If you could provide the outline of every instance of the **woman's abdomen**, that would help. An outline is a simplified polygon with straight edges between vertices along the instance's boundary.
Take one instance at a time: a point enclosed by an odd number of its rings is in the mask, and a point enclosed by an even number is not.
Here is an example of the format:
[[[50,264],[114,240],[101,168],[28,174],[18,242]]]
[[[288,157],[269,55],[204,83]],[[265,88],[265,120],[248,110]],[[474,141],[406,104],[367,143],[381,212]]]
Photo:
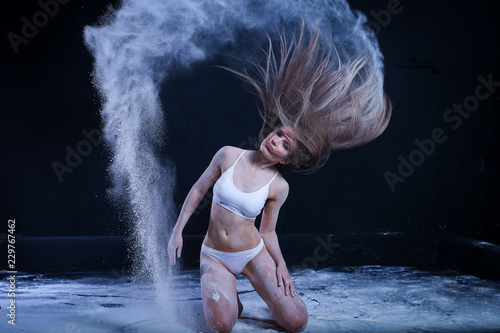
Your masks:
[[[261,236],[255,226],[255,220],[246,219],[233,213],[213,202],[212,205],[209,227],[205,239],[203,243],[207,246],[221,251],[232,252],[236,252],[250,249],[256,246],[260,241]]]

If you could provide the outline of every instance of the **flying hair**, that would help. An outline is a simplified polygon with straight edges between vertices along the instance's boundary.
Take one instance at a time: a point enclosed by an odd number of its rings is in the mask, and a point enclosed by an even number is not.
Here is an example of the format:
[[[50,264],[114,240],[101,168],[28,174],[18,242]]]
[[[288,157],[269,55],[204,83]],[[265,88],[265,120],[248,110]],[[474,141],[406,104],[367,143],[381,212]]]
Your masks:
[[[377,138],[387,128],[393,108],[383,90],[383,75],[375,60],[376,55],[366,51],[360,54],[355,58],[342,62],[333,42],[325,43],[320,41],[319,27],[306,33],[304,20],[301,21],[299,37],[293,36],[289,43],[284,32],[279,34],[279,55],[276,56],[270,37],[265,67],[254,64],[257,74],[254,78],[245,70],[240,72],[232,69],[226,68],[250,84],[254,89],[262,104],[260,112],[264,122],[259,137],[259,142],[263,141],[268,135],[279,128],[286,127],[297,141],[298,147],[290,156],[290,164],[278,166],[281,171],[292,171],[311,174],[325,164],[332,152],[361,146]]]

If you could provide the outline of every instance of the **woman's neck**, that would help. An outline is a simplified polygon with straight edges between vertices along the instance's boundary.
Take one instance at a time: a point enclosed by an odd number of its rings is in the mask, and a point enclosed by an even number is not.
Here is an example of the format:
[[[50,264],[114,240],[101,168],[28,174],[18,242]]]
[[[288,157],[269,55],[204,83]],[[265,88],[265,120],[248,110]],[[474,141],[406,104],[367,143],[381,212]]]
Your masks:
[[[251,151],[250,157],[251,165],[256,169],[261,169],[261,170],[272,167],[276,164],[279,163],[274,160],[272,160],[265,156],[260,150],[255,150],[257,151]]]

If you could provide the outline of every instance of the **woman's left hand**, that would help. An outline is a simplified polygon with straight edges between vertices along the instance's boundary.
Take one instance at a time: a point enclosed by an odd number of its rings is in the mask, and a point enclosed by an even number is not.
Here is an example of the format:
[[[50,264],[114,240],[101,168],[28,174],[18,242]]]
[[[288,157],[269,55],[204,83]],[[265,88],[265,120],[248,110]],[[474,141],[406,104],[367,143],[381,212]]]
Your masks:
[[[285,264],[281,264],[277,266],[276,272],[278,284],[278,287],[284,286],[284,291],[287,296],[289,295],[293,297],[296,295],[295,288],[290,276],[287,268]]]

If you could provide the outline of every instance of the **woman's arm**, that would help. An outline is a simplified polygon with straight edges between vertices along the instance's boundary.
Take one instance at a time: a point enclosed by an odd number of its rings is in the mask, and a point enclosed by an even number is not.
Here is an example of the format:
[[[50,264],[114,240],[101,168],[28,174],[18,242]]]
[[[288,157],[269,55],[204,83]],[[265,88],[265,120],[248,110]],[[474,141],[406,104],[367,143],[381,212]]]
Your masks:
[[[182,232],[189,219],[196,209],[210,187],[214,184],[221,174],[221,166],[225,158],[227,147],[222,147],[214,156],[210,164],[190,190],[184,202],[175,226],[174,226],[168,247],[168,252],[171,264],[175,266],[176,260],[176,256],[180,257],[182,249]]]
[[[287,269],[286,264],[280,249],[276,232],[276,226],[280,208],[287,198],[289,189],[287,181],[282,180],[276,183],[276,188],[272,190],[275,194],[271,195],[264,209],[259,230],[267,249],[277,266],[276,274],[278,286],[284,285],[284,289],[285,295],[289,295],[293,297],[296,295],[294,286]]]

